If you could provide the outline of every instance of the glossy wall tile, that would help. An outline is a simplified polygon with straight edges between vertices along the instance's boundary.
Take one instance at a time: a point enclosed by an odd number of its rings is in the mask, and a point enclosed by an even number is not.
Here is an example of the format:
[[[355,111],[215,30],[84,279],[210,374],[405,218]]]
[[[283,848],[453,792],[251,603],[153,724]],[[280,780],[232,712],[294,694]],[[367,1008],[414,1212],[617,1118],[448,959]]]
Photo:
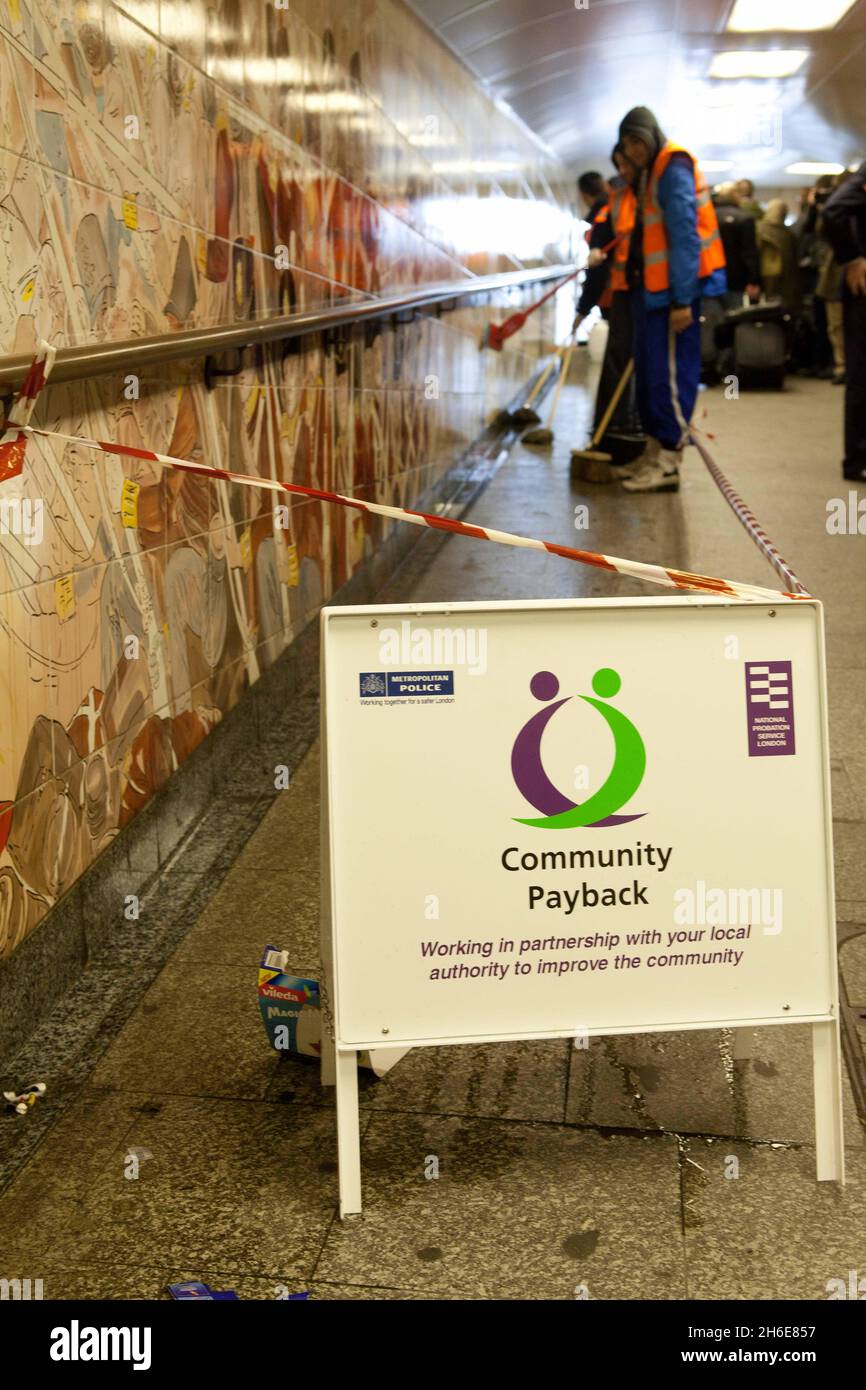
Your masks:
[[[569,187],[559,166],[475,87],[470,76],[400,0],[329,0],[287,5],[253,0],[0,0],[0,352],[29,354],[42,336],[62,347],[221,325],[387,293],[401,287],[569,259],[573,234]],[[299,499],[275,513],[273,495],[33,439],[22,476],[2,486],[8,524],[0,527],[0,953],[8,955],[328,600],[382,544],[389,523]],[[528,298],[514,293],[496,302],[247,356],[242,371],[205,389],[199,360],[164,371],[53,386],[40,404],[36,423],[68,434],[100,437],[389,503],[412,504],[434,484],[529,372],[553,321],[543,314],[501,354],[479,351],[482,330]]]

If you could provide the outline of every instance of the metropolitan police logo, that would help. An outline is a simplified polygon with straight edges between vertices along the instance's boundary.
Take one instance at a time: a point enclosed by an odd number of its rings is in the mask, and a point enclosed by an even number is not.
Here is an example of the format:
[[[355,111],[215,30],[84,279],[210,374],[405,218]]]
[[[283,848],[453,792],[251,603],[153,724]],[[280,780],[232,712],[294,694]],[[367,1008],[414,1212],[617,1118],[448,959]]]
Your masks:
[[[360,679],[360,692],[361,696],[384,696],[386,692],[386,683],[383,674],[375,673],[364,673]]]

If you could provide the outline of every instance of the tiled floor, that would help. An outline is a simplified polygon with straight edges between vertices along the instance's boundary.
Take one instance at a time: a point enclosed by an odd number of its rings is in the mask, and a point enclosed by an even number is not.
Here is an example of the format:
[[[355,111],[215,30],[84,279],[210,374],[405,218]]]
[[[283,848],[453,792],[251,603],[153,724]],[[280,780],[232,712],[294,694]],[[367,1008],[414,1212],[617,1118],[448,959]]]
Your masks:
[[[298,974],[318,972],[318,754],[313,748],[122,1025],[87,1058],[69,1105],[0,1197],[0,1276],[42,1278],[48,1298],[157,1298],[174,1278],[199,1278],[259,1300],[305,1289],[325,1299],[824,1298],[828,1280],[866,1269],[866,1147],[847,1078],[845,1096],[848,1186],[815,1183],[809,1033],[801,1027],[756,1030],[734,1056],[733,1035],[702,1032],[594,1040],[587,1051],[562,1041],[415,1050],[381,1081],[361,1077],[364,1215],[341,1224],[337,1218],[333,1100],[310,1063],[278,1058],[267,1047],[255,998],[256,963],[266,940],[289,949]],[[793,379],[785,395],[704,396],[696,422],[715,433],[714,453],[806,584],[827,602],[839,922],[866,925],[866,736],[862,717],[866,668],[866,539],[826,535],[826,499],[845,495],[836,455],[841,394],[825,383]],[[472,519],[569,543],[576,500],[590,502],[590,543],[598,549],[764,583],[773,577],[693,455],[679,496],[629,497],[606,487],[582,493],[569,480],[568,455],[587,407],[582,387],[565,393],[553,453],[517,448],[475,505]],[[645,592],[636,585],[549,557],[453,539],[439,545],[427,572],[411,564],[387,591],[390,599],[504,598]],[[866,936],[852,938],[841,953],[849,996],[866,1005]]]

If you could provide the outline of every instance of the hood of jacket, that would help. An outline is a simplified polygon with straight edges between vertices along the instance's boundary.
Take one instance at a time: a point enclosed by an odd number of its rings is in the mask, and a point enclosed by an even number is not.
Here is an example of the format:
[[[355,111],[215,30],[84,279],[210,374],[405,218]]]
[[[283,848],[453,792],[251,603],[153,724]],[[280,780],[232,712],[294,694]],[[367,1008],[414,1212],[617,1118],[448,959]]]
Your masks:
[[[667,139],[654,114],[648,107],[636,106],[630,110],[622,120],[619,129],[619,142],[621,143],[626,135],[642,140],[650,151],[650,166],[654,162]]]

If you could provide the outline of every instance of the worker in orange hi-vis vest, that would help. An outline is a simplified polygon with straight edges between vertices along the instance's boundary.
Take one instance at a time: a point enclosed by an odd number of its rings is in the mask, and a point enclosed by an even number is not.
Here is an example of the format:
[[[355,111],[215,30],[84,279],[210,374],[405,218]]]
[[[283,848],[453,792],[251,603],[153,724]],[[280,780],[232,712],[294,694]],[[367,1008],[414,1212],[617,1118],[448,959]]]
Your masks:
[[[625,155],[620,145],[615,145],[611,156],[618,175],[610,181],[608,201],[594,224],[596,248],[591,249],[588,264],[590,268],[603,262],[607,265],[607,285],[598,303],[606,312],[609,329],[597,392],[593,424],[593,434],[601,421],[628,365],[633,353],[633,334],[630,296],[626,276],[630,238],[636,211],[635,186],[638,170]],[[629,443],[631,455],[640,448],[641,428],[632,379],[628,381],[607,427],[624,443]],[[597,447],[612,454],[613,462],[617,465],[618,450],[613,449],[607,431]],[[614,471],[617,478],[621,476],[618,465]]]
[[[666,138],[652,112],[645,107],[634,107],[620,123],[619,138],[625,154],[638,169],[635,218],[626,269],[633,315],[635,376],[639,411],[649,441],[644,453],[630,466],[622,487],[631,492],[677,491],[679,486],[679,466],[697,396],[700,374],[700,302],[703,297],[723,296],[727,287],[724,252],[710,193],[693,154]]]

